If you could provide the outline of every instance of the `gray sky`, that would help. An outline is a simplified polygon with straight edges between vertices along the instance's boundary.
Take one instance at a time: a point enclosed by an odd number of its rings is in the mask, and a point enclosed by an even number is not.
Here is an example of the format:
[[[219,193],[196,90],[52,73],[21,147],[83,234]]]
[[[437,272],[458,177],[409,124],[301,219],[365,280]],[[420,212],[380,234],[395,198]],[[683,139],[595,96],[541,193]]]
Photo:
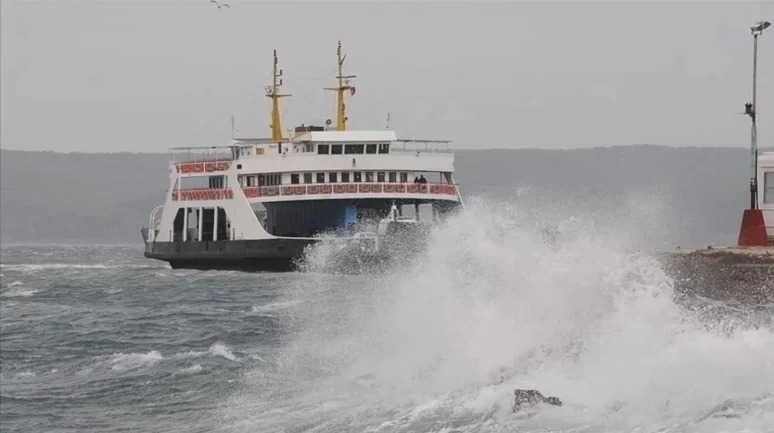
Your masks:
[[[272,50],[277,48],[289,98],[283,100],[283,128],[334,118],[334,94],[321,89],[333,85],[336,43],[340,38],[348,55],[345,72],[358,75],[354,82],[357,92],[350,102],[350,129],[383,129],[390,111],[393,127],[401,138],[454,139],[456,148],[568,148],[648,143],[675,146],[749,146],[749,119],[739,114],[751,98],[752,42],[749,27],[760,20],[774,21],[774,2],[453,2],[267,2],[231,0],[229,9],[218,9],[207,1],[30,1],[0,0],[1,53],[0,142],[3,148],[66,151],[163,151],[172,146],[225,144],[231,136],[230,116],[235,116],[239,136],[269,136],[269,101],[263,95],[271,76]],[[768,29],[759,42],[759,145],[774,146],[774,28]]]

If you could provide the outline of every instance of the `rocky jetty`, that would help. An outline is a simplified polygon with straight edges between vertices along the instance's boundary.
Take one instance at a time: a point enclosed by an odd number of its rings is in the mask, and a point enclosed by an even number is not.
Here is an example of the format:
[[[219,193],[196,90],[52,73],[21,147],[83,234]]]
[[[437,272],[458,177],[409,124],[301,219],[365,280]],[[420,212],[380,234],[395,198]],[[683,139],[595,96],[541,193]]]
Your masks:
[[[762,305],[774,302],[774,248],[755,247],[751,248],[717,248],[710,247],[702,249],[678,249],[660,253],[659,258],[662,262],[666,271],[674,280],[675,295],[682,298],[701,297],[717,301],[734,302],[749,305]]]

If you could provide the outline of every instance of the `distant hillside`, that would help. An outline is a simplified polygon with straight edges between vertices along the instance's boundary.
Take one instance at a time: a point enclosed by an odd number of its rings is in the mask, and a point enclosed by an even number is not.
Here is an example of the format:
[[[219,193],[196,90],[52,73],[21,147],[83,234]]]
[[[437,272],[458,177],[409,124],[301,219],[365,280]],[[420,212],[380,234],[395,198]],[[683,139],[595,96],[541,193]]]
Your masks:
[[[744,149],[726,149],[672,148],[642,145],[622,147],[569,150],[457,150],[456,177],[466,198],[482,197],[494,202],[507,202],[529,221],[555,221],[574,215],[593,215],[600,224],[614,224],[623,217],[632,230],[648,231],[664,243],[697,244],[735,242],[742,209],[747,205],[748,165],[749,152]],[[0,150],[0,237],[3,243],[71,241],[96,242],[140,242],[139,228],[147,222],[149,212],[162,201],[167,184],[168,155],[123,153],[85,154]]]
[[[0,238],[4,242],[53,241],[75,240],[109,242],[141,241],[138,228],[147,221],[150,210],[162,201],[168,180],[168,156],[163,154],[134,154],[126,153],[104,154],[68,154],[48,152],[31,152],[2,150],[0,154]]]

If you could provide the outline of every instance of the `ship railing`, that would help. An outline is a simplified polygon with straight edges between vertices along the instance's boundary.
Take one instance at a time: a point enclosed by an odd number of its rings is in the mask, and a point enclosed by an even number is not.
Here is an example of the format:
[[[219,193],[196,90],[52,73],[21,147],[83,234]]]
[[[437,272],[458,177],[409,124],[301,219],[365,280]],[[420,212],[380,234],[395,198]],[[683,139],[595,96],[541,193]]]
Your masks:
[[[304,196],[350,194],[365,194],[369,195],[384,194],[421,194],[458,196],[457,185],[453,183],[370,182],[369,182],[358,182],[354,183],[335,183],[301,184],[270,186],[251,186],[241,187],[247,199],[284,196]]]
[[[170,164],[209,162],[228,161],[232,161],[238,158],[239,154],[239,146],[229,145],[227,146],[191,147],[177,147],[169,149],[170,160]]]
[[[407,139],[403,140],[397,140],[390,145],[390,153],[398,152],[427,153],[453,153],[453,151],[450,147],[451,141],[441,140],[412,140]]]
[[[146,227],[142,228],[148,230],[143,235],[146,241],[153,241],[158,234],[158,227],[160,226],[161,220],[163,213],[163,205],[159,205],[154,208],[151,213],[149,219],[149,225]]]
[[[171,193],[171,197],[173,201],[179,201],[216,200],[233,199],[233,190],[230,188],[190,188],[174,189]]]
[[[420,194],[450,196],[459,196],[456,183],[420,183],[398,182],[356,182],[350,183],[293,184],[289,185],[263,186],[245,186],[241,188],[247,199],[266,198],[282,196],[305,196],[351,194],[365,194],[369,195],[382,194]],[[176,189],[171,192],[172,201],[227,200],[234,199],[234,191],[230,188],[192,188],[190,189]]]
[[[397,140],[389,142],[389,153],[380,152],[371,154],[363,153],[320,154],[314,144],[338,145],[357,144],[380,144],[376,143],[324,142],[283,142],[283,152],[272,151],[263,148],[250,146],[235,146],[235,155],[243,157],[274,158],[301,157],[314,157],[337,156],[356,157],[364,155],[380,155],[409,153],[419,155],[449,155],[454,153],[450,146],[451,141],[439,140]]]
[[[163,215],[163,211],[164,205],[160,205],[155,207],[152,211],[150,215],[149,223],[149,227],[153,229],[157,229],[160,224]]]

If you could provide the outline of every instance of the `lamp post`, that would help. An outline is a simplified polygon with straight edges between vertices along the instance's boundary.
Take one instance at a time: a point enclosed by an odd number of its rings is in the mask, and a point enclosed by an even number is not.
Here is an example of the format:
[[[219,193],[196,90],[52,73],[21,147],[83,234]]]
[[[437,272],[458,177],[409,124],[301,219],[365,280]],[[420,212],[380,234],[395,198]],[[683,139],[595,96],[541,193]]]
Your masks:
[[[751,181],[750,185],[751,201],[751,205],[750,209],[758,209],[757,165],[758,155],[757,138],[756,115],[757,71],[757,54],[758,38],[764,30],[771,26],[771,23],[767,21],[761,21],[750,29],[754,39],[753,73],[752,102],[745,104],[745,114],[749,115],[751,119]]]
[[[739,247],[764,247],[768,245],[768,235],[762,209],[758,208],[757,166],[758,158],[756,116],[757,64],[757,52],[758,38],[766,28],[770,27],[771,23],[766,21],[762,21],[750,28],[754,39],[753,80],[753,90],[752,103],[745,103],[745,114],[750,116],[752,122],[751,127],[751,147],[752,165],[750,187],[750,194],[751,202],[750,209],[745,210],[743,216],[738,243]]]

